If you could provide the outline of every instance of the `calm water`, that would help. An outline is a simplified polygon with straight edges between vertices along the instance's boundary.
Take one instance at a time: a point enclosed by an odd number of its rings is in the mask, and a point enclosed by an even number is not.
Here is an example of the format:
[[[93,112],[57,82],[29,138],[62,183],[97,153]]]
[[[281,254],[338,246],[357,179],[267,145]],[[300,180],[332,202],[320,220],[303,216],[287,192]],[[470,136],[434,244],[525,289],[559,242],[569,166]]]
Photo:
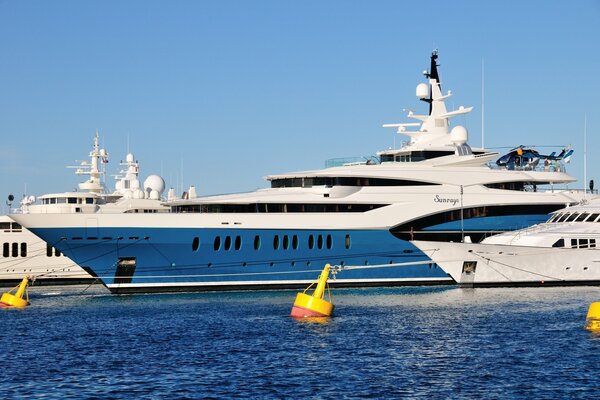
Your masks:
[[[600,338],[582,329],[589,303],[600,300],[600,288],[476,289],[439,288],[343,289],[333,291],[336,316],[325,323],[295,321],[288,316],[296,293],[292,291],[111,296],[100,287],[83,287],[31,288],[30,295],[33,305],[25,310],[0,310],[0,350],[4,356],[0,387],[1,398],[328,398],[553,398],[598,398],[600,391]]]

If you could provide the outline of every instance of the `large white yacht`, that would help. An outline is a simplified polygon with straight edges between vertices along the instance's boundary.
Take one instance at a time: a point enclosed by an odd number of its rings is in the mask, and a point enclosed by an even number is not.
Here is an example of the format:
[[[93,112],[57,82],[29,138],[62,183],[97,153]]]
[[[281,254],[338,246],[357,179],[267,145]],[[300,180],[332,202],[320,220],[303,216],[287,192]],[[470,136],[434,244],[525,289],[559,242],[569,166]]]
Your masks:
[[[501,234],[484,239],[481,243],[445,243],[426,241],[412,242],[448,273],[462,286],[518,286],[595,285],[600,284],[600,198],[595,200],[554,212],[546,222],[521,230]]]
[[[164,188],[164,181],[156,175],[149,176],[142,187],[138,179],[139,165],[131,153],[126,155],[126,161],[119,164],[125,168],[116,176],[116,188],[114,192],[108,193],[102,179],[101,164],[108,162],[108,153],[99,147],[97,133],[89,155],[90,161],[85,161],[74,167],[76,175],[86,175],[88,179],[78,185],[79,191],[48,194],[41,196],[37,200],[32,196],[24,196],[17,211],[21,213],[48,213],[52,214],[71,213],[85,214],[106,213],[145,213],[168,212],[169,208],[161,203],[161,195]],[[36,279],[36,284],[72,284],[93,282],[95,279],[59,250],[38,237],[6,215],[1,215],[0,220],[0,244],[2,253],[0,259],[0,285],[12,285],[21,281],[24,275],[29,275]],[[11,195],[9,202],[15,200]]]
[[[543,168],[535,163],[492,163],[500,154],[469,146],[467,130],[461,126],[449,127],[452,117],[470,112],[472,108],[446,109],[445,102],[452,93],[442,93],[437,66],[438,54],[433,52],[426,82],[417,85],[416,96],[429,105],[425,115],[407,114],[414,122],[383,125],[409,137],[410,141],[400,148],[378,152],[377,157],[333,162],[323,169],[267,176],[271,187],[246,193],[204,197],[170,202],[171,212],[154,214],[21,214],[13,217],[98,277],[113,293],[301,287],[314,280],[326,262],[336,266],[333,286],[374,286],[454,283],[453,279],[413,245],[410,239],[455,240],[465,233],[475,238],[488,234],[518,229],[544,221],[548,213],[578,202],[583,194],[565,189],[575,179],[566,173],[559,156],[552,168]]]

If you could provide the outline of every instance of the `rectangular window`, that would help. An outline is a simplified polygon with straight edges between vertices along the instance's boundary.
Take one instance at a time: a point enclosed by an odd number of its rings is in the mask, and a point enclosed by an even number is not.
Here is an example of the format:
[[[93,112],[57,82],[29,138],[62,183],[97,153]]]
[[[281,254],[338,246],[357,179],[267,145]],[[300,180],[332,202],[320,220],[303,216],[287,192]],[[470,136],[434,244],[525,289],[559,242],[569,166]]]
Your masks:
[[[68,204],[77,204],[77,198],[71,197],[69,197],[68,200]]]
[[[583,212],[585,213],[580,214],[578,218],[576,220],[577,222],[581,222],[585,220],[589,215],[590,214]]]
[[[21,253],[21,257],[27,257],[27,244],[26,242],[22,242],[20,246]]]
[[[3,257],[9,257],[9,243],[5,243],[7,242],[3,243]]]
[[[566,222],[571,222],[575,220],[579,214],[578,213],[574,213],[570,215],[566,220]]]
[[[577,239],[571,239],[571,248],[577,248]]]
[[[0,230],[10,231],[10,222],[0,222]]]
[[[18,232],[20,232],[22,230],[22,226],[19,224],[15,222],[13,222],[12,225],[12,230]]]
[[[49,243],[48,245],[47,243],[46,252],[47,257],[51,257],[52,255],[52,247]]]
[[[11,248],[12,246],[11,252],[11,256],[14,257],[18,257],[19,249],[19,244],[15,242],[13,242]]]
[[[579,244],[579,248],[588,248],[588,239],[580,239],[578,240]]]
[[[598,217],[600,214],[598,213],[593,213],[595,214],[591,214],[589,218],[588,218],[586,222],[595,222]]]
[[[596,240],[594,239],[590,239],[589,242],[589,247],[591,248],[595,248],[596,246]]]

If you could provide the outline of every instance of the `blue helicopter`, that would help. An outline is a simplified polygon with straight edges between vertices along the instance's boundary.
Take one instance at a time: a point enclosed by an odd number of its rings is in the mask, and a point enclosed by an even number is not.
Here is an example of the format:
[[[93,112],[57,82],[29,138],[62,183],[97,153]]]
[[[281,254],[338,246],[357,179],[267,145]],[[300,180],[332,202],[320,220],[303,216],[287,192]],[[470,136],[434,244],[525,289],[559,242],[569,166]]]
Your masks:
[[[512,149],[509,153],[508,153],[498,159],[496,162],[497,166],[505,167],[509,169],[519,168],[530,169],[535,169],[542,159],[549,162],[552,161],[561,161],[568,163],[574,151],[568,146],[561,151],[557,156],[555,151],[548,155],[544,155],[531,148],[522,145]]]

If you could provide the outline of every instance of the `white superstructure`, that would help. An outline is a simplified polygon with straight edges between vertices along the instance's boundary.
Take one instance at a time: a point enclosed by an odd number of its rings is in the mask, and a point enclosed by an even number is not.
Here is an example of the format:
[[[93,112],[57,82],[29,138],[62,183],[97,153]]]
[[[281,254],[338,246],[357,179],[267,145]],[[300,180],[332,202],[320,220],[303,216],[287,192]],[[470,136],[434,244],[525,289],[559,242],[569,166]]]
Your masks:
[[[447,272],[455,281],[464,286],[500,286],[600,284],[600,198],[581,204],[554,212],[547,222],[517,231],[504,233],[487,238],[480,243],[449,243],[421,241],[412,242]]]

